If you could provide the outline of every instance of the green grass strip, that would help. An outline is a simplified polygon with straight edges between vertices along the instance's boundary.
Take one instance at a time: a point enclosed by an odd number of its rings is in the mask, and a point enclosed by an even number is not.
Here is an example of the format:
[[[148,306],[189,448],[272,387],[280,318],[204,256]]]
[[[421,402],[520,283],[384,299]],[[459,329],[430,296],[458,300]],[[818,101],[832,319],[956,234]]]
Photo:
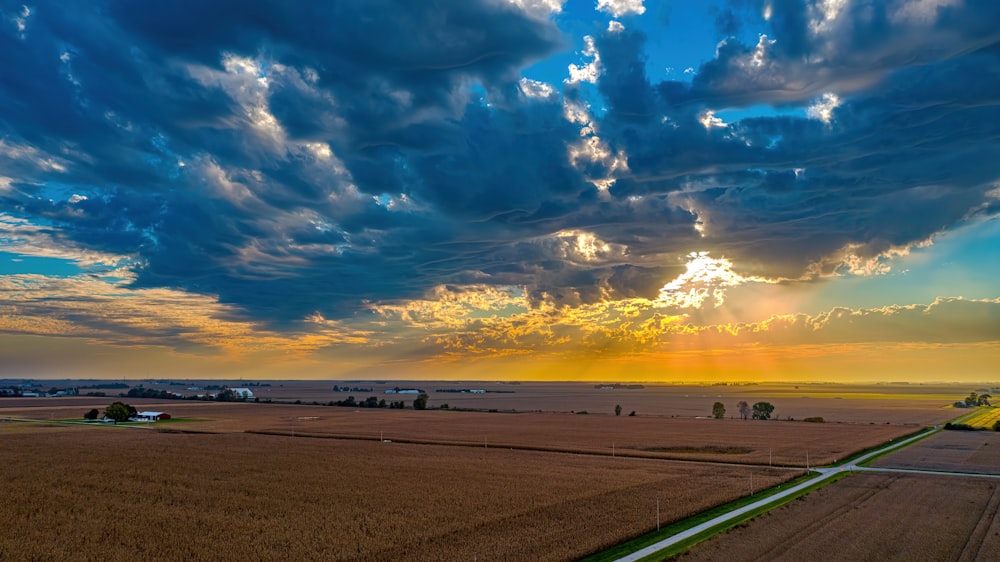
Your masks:
[[[819,482],[796,493],[754,510],[705,531],[640,560],[643,561],[660,561],[678,556],[697,544],[729,530],[770,511],[787,504],[807,494],[831,483],[846,477],[851,473],[843,472],[826,480]]]
[[[852,463],[856,459],[861,457],[883,447],[891,446],[891,442],[884,442],[877,445],[863,449],[842,459],[838,459],[836,463],[829,465],[822,465],[821,468],[832,468]],[[935,427],[925,427],[917,431],[893,439],[892,442],[899,442],[923,433],[929,435],[935,432]],[[875,457],[876,459],[883,454],[897,450],[894,448]],[[867,466],[867,462],[861,464]]]
[[[739,508],[771,496],[812,478],[814,473],[803,475],[750,496],[745,496],[732,501],[701,512],[630,540],[584,558],[583,562],[599,562],[616,560],[669,537]],[[811,487],[803,491],[811,490]]]

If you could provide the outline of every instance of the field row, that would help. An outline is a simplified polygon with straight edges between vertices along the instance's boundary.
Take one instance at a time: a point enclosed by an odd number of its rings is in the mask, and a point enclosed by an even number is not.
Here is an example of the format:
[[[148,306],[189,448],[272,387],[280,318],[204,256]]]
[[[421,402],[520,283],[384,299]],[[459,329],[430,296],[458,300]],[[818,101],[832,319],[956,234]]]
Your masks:
[[[696,546],[679,558],[684,561],[732,560],[736,561],[867,560],[955,560],[982,561],[995,560],[1000,546],[1000,481],[977,478],[860,473],[848,477]]]
[[[751,478],[758,489],[796,476],[796,471],[569,454],[239,434],[172,434],[125,428],[60,426],[6,422],[0,437],[5,462],[0,463],[0,480],[5,483],[4,509],[0,511],[0,559],[183,559],[246,560],[250,559],[423,560],[561,560],[579,558],[656,527],[656,499],[664,524],[747,494]]]
[[[202,420],[158,426],[175,430],[223,432],[263,431],[271,433],[461,445],[580,452],[599,454],[770,465],[802,466],[832,463],[858,451],[916,431],[919,427],[901,425],[710,419],[543,413],[503,413],[336,408],[319,406],[239,403],[185,402],[171,405],[169,412],[175,417]],[[10,415],[68,417],[79,408],[61,407],[44,411],[6,410]]]
[[[975,427],[980,427],[989,429],[993,429],[995,424],[1000,420],[1000,407],[993,406],[988,408],[983,409],[974,416],[962,423]]]

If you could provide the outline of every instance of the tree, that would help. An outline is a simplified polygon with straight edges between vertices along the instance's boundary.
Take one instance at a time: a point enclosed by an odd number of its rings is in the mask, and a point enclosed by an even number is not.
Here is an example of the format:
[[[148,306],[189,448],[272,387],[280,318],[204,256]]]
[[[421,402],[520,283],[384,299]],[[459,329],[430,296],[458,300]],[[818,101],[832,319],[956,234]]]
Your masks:
[[[115,423],[127,421],[130,417],[130,410],[135,411],[132,407],[119,401],[113,403],[106,408],[104,415],[115,422]]]
[[[751,413],[750,407],[746,401],[740,401],[737,405],[741,418],[744,420],[748,419]]]
[[[726,410],[723,403],[719,402],[714,402],[712,409],[712,414],[715,419],[723,419],[725,415]]]
[[[997,420],[994,425],[993,430],[994,428],[994,431],[1000,432],[1000,420]]]
[[[989,401],[992,397],[989,393],[985,393],[978,396],[978,405],[983,406],[989,406],[991,405]]]
[[[421,393],[413,402],[414,409],[419,410],[423,410],[427,408],[427,403],[429,396],[425,393]]]
[[[100,416],[99,411],[95,408],[90,410],[84,414],[84,419],[91,420],[91,421],[95,420]]]
[[[971,406],[970,407],[979,405],[979,398],[977,393],[973,391],[964,400],[967,406]]]
[[[765,420],[769,419],[774,410],[774,406],[767,402],[756,402],[752,408],[752,415],[753,419]]]
[[[620,416],[622,411],[622,407],[620,405],[616,405],[614,410],[616,416]]]

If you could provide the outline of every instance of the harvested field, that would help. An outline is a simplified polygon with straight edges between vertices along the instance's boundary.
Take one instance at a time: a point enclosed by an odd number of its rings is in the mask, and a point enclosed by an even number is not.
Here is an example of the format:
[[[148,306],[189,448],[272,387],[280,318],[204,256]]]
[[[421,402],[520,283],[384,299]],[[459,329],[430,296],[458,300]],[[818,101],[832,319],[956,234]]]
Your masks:
[[[832,463],[855,452],[916,431],[919,427],[898,425],[736,420],[544,413],[504,413],[362,409],[302,405],[200,402],[184,401],[169,405],[168,413],[177,418],[192,418],[206,421],[158,424],[153,427],[175,431],[241,432],[246,431],[377,440],[381,438],[397,441],[550,450],[756,464],[805,466],[807,453],[812,464]],[[86,408],[65,407],[36,412],[20,410],[0,410],[0,415],[18,414],[27,417],[42,414],[56,418],[80,416]],[[134,404],[139,410],[148,406],[144,402]],[[156,408],[168,408],[157,403]]]
[[[942,431],[928,438],[878,459],[870,465],[875,467],[966,472],[989,474],[1000,474],[1000,433],[991,431]]]
[[[427,390],[432,408],[445,403],[458,408],[559,412],[613,413],[615,405],[621,405],[625,414],[634,410],[640,415],[690,417],[709,416],[714,401],[722,401],[729,415],[736,415],[736,402],[768,401],[775,405],[775,418],[822,417],[828,421],[931,425],[943,422],[963,413],[950,407],[954,401],[968,394],[969,387],[953,385],[913,385],[759,384],[739,386],[711,386],[646,384],[641,388],[597,388],[591,383],[517,383],[429,381],[269,381],[270,386],[251,387],[260,400],[316,402],[323,403],[344,399],[351,395],[360,400],[370,396],[412,403],[413,395],[386,395],[385,389],[415,387]],[[0,399],[0,409],[9,405],[45,408],[51,405],[71,405],[103,400],[92,398],[56,398]],[[187,391],[185,386],[168,385],[142,381],[147,387],[191,394],[204,391]],[[372,390],[368,392],[332,392],[333,384]],[[186,381],[184,385],[219,385],[224,381]],[[454,392],[463,389],[486,390],[483,394]],[[75,381],[52,381],[58,386],[73,386]],[[227,381],[232,387],[245,385],[240,381]],[[145,401],[151,404],[173,403],[177,401]],[[141,381],[128,381],[134,385]]]
[[[472,560],[565,560],[604,548],[655,526],[655,498],[660,497],[662,522],[678,519],[745,494],[750,468],[642,459],[605,458],[583,455],[242,434],[173,434],[115,427],[64,426],[7,422],[0,438],[5,461],[0,464],[0,478],[5,484],[4,508],[0,513],[0,560],[127,560],[136,558],[238,560]],[[754,482],[772,485],[797,473],[753,467]]]
[[[938,560],[993,561],[1000,549],[1000,481],[977,478],[891,474],[857,473],[696,546],[678,558],[685,561],[735,561],[872,560]]]

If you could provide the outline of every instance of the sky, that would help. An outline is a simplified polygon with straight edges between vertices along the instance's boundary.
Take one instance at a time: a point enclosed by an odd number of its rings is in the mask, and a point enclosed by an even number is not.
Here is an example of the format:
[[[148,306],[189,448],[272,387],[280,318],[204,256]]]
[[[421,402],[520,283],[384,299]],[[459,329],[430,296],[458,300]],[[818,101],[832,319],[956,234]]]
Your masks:
[[[461,379],[704,382],[735,381],[998,381],[1000,376],[1000,6],[995,0],[498,0],[178,1],[72,0],[0,2],[0,377],[65,378]]]

